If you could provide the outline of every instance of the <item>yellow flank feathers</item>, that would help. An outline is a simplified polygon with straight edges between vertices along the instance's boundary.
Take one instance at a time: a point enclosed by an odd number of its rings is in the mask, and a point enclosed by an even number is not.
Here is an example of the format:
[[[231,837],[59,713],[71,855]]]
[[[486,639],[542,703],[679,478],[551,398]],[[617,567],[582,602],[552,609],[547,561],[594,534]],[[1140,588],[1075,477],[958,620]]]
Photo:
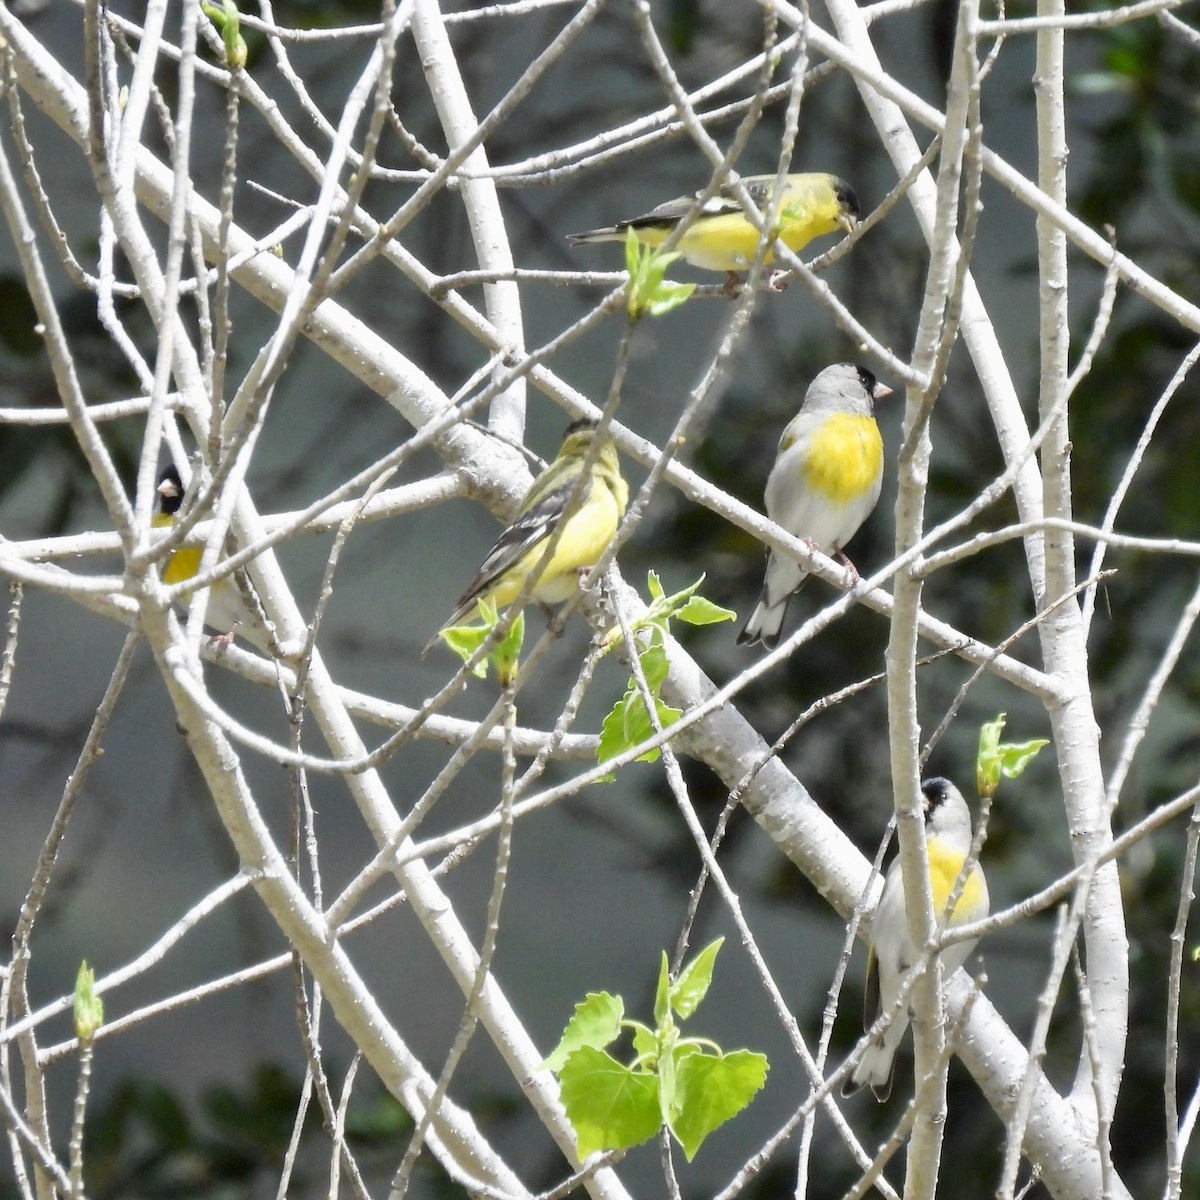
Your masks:
[[[804,482],[808,487],[837,504],[843,504],[859,497],[875,484],[880,472],[883,458],[883,443],[876,420],[870,416],[833,413],[811,434],[810,451],[803,464]]]

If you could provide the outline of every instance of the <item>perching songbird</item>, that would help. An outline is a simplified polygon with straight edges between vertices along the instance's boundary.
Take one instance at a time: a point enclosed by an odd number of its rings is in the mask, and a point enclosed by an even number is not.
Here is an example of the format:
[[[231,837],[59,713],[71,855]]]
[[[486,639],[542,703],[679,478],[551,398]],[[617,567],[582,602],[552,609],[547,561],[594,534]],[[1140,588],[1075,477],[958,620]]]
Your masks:
[[[703,204],[675,247],[687,262],[703,269],[728,273],[731,284],[737,282],[737,272],[747,270],[755,256],[761,236],[746,214],[728,183]],[[779,219],[778,239],[795,252],[815,237],[841,229],[849,233],[861,215],[856,193],[840,178],[827,173],[805,173],[786,176]],[[695,196],[684,196],[666,202],[647,213],[607,227],[567,236],[571,245],[625,240],[627,230],[632,229],[641,245],[659,247],[682,220],[697,207]],[[754,203],[765,213],[775,184],[774,174],[741,178]],[[769,248],[763,261],[769,265],[774,257]]]
[[[211,585],[204,621],[209,628],[218,631],[216,641],[227,645],[236,632],[264,652],[271,652],[272,641],[263,616],[251,610],[244,599],[234,578],[226,575]],[[179,472],[173,464],[168,464],[161,472],[157,486],[158,508],[150,523],[156,528],[169,527],[174,524],[185,493]],[[162,570],[162,581],[167,584],[175,584],[191,578],[198,573],[204,547],[184,545],[174,551]],[[188,603],[189,595],[185,593],[181,599],[184,604]]]
[[[561,523],[584,467],[584,460],[596,436],[597,422],[585,419],[574,422],[567,429],[557,456],[530,486],[512,523],[503,531],[442,629],[472,620],[480,598],[490,599],[500,610],[511,603],[521,591],[530,572],[538,568],[551,537]],[[590,471],[590,480],[566,524],[549,559],[539,571],[529,597],[544,604],[559,604],[576,592],[581,571],[595,564],[613,537],[628,503],[628,485],[622,476],[615,443],[605,435]]]
[[[868,1031],[880,1015],[893,1009],[902,979],[918,955],[909,938],[901,865],[898,859],[890,866],[874,917],[864,1005],[864,1028]],[[965,800],[954,784],[937,776],[921,782],[926,833],[926,848],[935,918],[942,923],[954,885],[965,864],[972,840],[971,815]],[[890,1096],[895,1054],[909,1022],[908,1009],[901,1009],[881,1037],[873,1040],[843,1084],[842,1095],[850,1095],[869,1083],[879,1102]],[[950,929],[985,918],[989,912],[988,888],[981,867],[973,865],[952,914],[943,922]],[[972,941],[950,945],[940,955],[946,979],[965,963],[976,943]]]
[[[875,401],[891,394],[891,389],[877,382],[871,372],[849,362],[826,367],[810,384],[798,414],[785,426],[764,493],[767,516],[818,551],[838,553],[851,571],[853,567],[841,552],[872,511],[880,495],[883,473],[883,442],[873,414]],[[760,642],[769,649],[778,643],[789,600],[807,579],[807,572],[790,558],[769,549],[763,590],[757,605],[738,638],[739,645]]]

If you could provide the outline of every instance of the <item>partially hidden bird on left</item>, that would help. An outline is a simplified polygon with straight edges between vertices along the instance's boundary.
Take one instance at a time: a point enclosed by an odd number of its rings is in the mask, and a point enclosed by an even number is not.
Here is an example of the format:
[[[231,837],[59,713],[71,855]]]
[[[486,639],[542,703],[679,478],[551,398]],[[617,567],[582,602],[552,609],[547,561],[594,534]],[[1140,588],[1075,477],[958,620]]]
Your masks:
[[[843,362],[823,369],[809,385],[799,412],[784,429],[765,489],[766,514],[777,524],[822,553],[837,553],[850,570],[854,568],[841,552],[873,510],[880,496],[883,474],[883,442],[874,415],[874,402],[891,394],[891,389],[877,381],[869,369]],[[807,581],[808,573],[793,559],[769,549],[763,589],[759,601],[737,640],[740,645],[760,642],[769,649],[778,643],[790,598]]]
[[[184,489],[179,472],[173,464],[168,464],[161,472],[157,486],[158,506],[151,523],[154,528],[168,528],[174,525],[184,497]],[[169,584],[177,583],[193,577],[197,573],[202,556],[202,546],[182,546],[173,552],[162,571],[163,582]]]
[[[749,269],[763,236],[747,216],[732,184],[727,183],[703,204],[674,247],[687,262],[702,269],[727,273],[730,285],[738,283],[738,272]],[[824,173],[802,173],[785,176],[776,237],[793,252],[801,250],[812,238],[840,230],[851,232],[860,217],[859,200],[850,186],[835,175]],[[653,248],[661,246],[675,229],[697,209],[697,196],[682,196],[666,202],[644,214],[606,227],[567,235],[572,246],[609,241],[624,241],[630,229],[640,244]],[[775,175],[746,176],[740,180],[756,205],[766,212],[776,183]],[[769,245],[763,260],[769,266],[775,257]]]
[[[250,608],[232,577],[224,576],[211,585],[204,620],[206,625],[217,632],[216,642],[227,645],[237,633],[260,649],[269,653],[272,643],[264,618]],[[154,528],[173,527],[186,493],[179,472],[174,464],[168,464],[160,474],[157,487],[158,505],[151,522]],[[162,581],[167,584],[180,583],[194,577],[199,570],[203,552],[202,546],[185,546],[175,549],[162,570]],[[190,600],[190,593],[185,591],[180,598],[184,605]]]
[[[501,610],[517,599],[531,573],[536,573],[529,595],[531,599],[546,605],[560,604],[576,592],[581,574],[597,562],[613,538],[628,504],[628,486],[622,475],[615,442],[606,433],[601,439],[575,507],[570,504],[585,470],[585,464],[597,436],[597,422],[585,418],[569,425],[555,459],[539,474],[526,493],[511,524],[501,534],[441,629],[445,629],[475,619],[480,599],[488,599]],[[551,539],[561,525],[561,533],[547,561],[543,562]],[[437,643],[440,631],[425,649]]]
[[[956,882],[964,870],[972,843],[971,813],[961,792],[947,778],[935,777],[921,782],[922,804],[926,835],[926,855],[935,921],[951,930],[987,917],[990,907],[986,877],[977,862],[971,866],[952,912],[947,910]],[[898,859],[892,862],[873,918],[862,1024],[868,1032],[881,1015],[892,1011],[899,995],[901,982],[920,954],[910,938],[901,866]],[[909,1023],[908,1005],[895,1012],[888,1028],[867,1043],[857,1064],[843,1082],[841,1093],[847,1097],[869,1083],[878,1101],[885,1101],[891,1092],[895,1055]],[[964,964],[974,948],[976,941],[958,942],[941,951],[940,958],[947,979]]]

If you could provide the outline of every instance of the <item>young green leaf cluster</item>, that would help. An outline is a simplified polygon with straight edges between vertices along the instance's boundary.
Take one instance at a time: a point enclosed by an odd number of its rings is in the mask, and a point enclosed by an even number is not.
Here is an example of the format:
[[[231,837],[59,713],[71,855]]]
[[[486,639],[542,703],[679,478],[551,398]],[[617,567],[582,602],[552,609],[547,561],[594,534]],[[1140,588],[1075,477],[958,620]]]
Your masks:
[[[989,798],[994,795],[1002,777],[1012,779],[1020,776],[1028,764],[1044,746],[1048,745],[1048,739],[1033,739],[1018,743],[1001,743],[999,739],[1006,721],[1006,714],[1001,713],[992,721],[981,725],[977,761],[977,789],[980,797]]]
[[[665,280],[664,275],[667,267],[681,255],[677,252],[660,252],[640,244],[633,228],[627,230],[625,246],[626,264],[629,277],[626,304],[630,319],[635,321],[647,314],[657,317],[666,314],[689,299],[696,287],[695,283],[681,283]]]
[[[227,65],[233,70],[239,70],[245,67],[248,59],[248,48],[240,29],[239,13],[234,0],[223,0],[220,6],[202,1],[201,8],[221,32],[225,48]]]
[[[645,1142],[665,1126],[676,1139],[690,1162],[709,1133],[746,1107],[764,1083],[769,1064],[763,1054],[743,1049],[726,1053],[708,1039],[682,1037],[676,1021],[691,1018],[711,984],[714,961],[724,939],[717,939],[706,947],[671,981],[666,954],[662,955],[654,1009],[654,1027],[624,1018],[623,1000],[606,992],[590,993],[577,1007],[560,1041],[543,1065],[558,1074],[564,1106],[575,1130],[580,1159],[596,1151],[627,1149]],[[626,1065],[605,1050],[624,1030],[631,1031],[634,1058]]]
[[[664,639],[672,617],[695,626],[733,620],[736,614],[696,594],[705,577],[703,573],[691,586],[669,596],[665,595],[657,573],[650,571],[646,580],[651,600],[645,614],[635,624],[633,634],[645,634],[644,640],[639,640],[638,658],[647,689],[654,702],[659,727],[664,729],[678,719],[682,711],[663,702],[659,694],[669,668]],[[625,692],[604,720],[597,750],[597,763],[604,763],[652,736],[655,731],[636,677],[631,676]],[[607,649],[619,643],[623,634],[615,627],[604,636],[603,645]],[[655,761],[661,753],[656,747],[640,755],[637,761]]]
[[[485,597],[479,600],[478,607],[481,622],[476,624],[452,626],[441,631],[440,635],[445,644],[465,662],[472,662],[471,671],[477,678],[486,678],[489,663],[495,667],[498,680],[503,688],[509,686],[516,676],[524,635],[524,614],[518,613],[500,637],[492,633],[501,622],[496,604]],[[486,653],[478,654],[485,643],[490,643]]]

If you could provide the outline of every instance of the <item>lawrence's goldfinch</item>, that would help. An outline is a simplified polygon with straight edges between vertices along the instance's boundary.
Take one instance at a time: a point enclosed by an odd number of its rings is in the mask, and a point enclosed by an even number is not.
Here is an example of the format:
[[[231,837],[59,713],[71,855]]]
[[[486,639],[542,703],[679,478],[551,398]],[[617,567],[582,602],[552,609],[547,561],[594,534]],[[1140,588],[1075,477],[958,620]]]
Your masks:
[[[218,631],[218,640],[228,643],[236,632],[262,650],[269,652],[272,642],[264,617],[250,608],[232,577],[226,576],[211,584],[204,621],[209,628]],[[185,493],[179,472],[172,463],[161,471],[157,487],[158,509],[151,521],[153,527],[171,527],[174,523]],[[182,546],[173,552],[162,570],[163,582],[169,584],[179,583],[194,577],[198,572],[203,553],[202,546]],[[186,604],[191,594],[185,592],[181,601]]]
[[[892,393],[867,370],[848,362],[824,368],[810,384],[798,414],[785,426],[765,491],[766,514],[777,524],[823,553],[840,552],[874,508],[880,495],[883,473],[883,442],[873,414],[874,402]],[[761,598],[738,638],[739,645],[760,641],[770,649],[778,643],[789,599],[806,581],[808,573],[793,560],[770,549]]]
[[[559,604],[576,592],[581,570],[595,564],[613,537],[628,504],[628,486],[622,477],[615,443],[607,436],[603,439],[585,485],[547,562],[542,563],[549,540],[562,522],[584,468],[584,460],[595,439],[596,421],[579,419],[568,427],[556,458],[532,483],[511,523],[499,537],[443,628],[459,625],[473,619],[478,601],[486,597],[500,609],[510,604],[522,590],[532,570],[538,573],[529,597],[544,604]]]
[[[151,522],[154,528],[170,527],[174,524],[184,496],[184,489],[178,470],[173,464],[168,464],[161,473],[157,484],[158,508]],[[163,583],[172,584],[191,578],[197,573],[202,556],[202,546],[183,546],[173,553],[162,571]]]
[[[737,272],[746,270],[755,257],[761,235],[751,222],[728,184],[701,205],[700,212],[674,247],[688,262],[703,269],[728,273],[734,281]],[[824,173],[801,173],[785,177],[777,237],[794,252],[799,250],[815,237],[841,229],[849,233],[861,215],[858,200],[852,189],[838,177]],[[633,230],[639,242],[650,247],[660,246],[683,219],[697,207],[696,197],[682,197],[664,203],[646,214],[604,228],[568,235],[572,245],[625,240],[627,230]],[[741,180],[756,205],[766,213],[775,183],[774,175],[748,176]],[[770,265],[774,256],[768,248],[764,261]]]
[[[926,847],[934,915],[940,925],[952,928],[983,919],[990,912],[986,878],[977,863],[972,867],[952,914],[945,915],[952,890],[966,862],[972,839],[971,815],[963,796],[950,781],[936,776],[921,783],[926,831]],[[891,1011],[899,992],[901,980],[919,954],[909,938],[902,874],[898,859],[890,867],[873,921],[864,1006],[864,1028],[868,1031],[881,1014]],[[886,1100],[890,1094],[895,1054],[909,1022],[907,1009],[902,1009],[881,1036],[871,1041],[841,1089],[847,1096],[869,1083],[878,1101]],[[945,949],[940,955],[946,979],[965,963],[976,942],[959,942]]]

